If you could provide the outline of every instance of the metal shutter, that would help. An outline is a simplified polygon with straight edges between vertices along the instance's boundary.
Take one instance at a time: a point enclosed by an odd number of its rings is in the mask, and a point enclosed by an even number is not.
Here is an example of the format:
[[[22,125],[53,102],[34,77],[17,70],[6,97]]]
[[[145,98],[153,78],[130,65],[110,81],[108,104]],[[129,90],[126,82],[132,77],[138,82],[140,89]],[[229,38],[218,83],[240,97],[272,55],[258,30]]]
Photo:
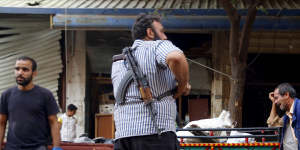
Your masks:
[[[59,73],[61,73],[63,68],[61,56],[61,49],[59,41],[61,38],[61,31],[57,30],[53,30],[49,29],[49,19],[37,19],[33,17],[28,17],[12,18],[1,18],[0,27],[0,94],[5,90],[11,87],[16,85],[14,74],[14,68],[15,62],[17,57],[25,55],[31,57],[37,61],[38,68],[37,69],[38,74],[34,80],[34,83],[45,88],[49,89],[53,94],[58,101],[57,91],[58,89],[58,83]]]

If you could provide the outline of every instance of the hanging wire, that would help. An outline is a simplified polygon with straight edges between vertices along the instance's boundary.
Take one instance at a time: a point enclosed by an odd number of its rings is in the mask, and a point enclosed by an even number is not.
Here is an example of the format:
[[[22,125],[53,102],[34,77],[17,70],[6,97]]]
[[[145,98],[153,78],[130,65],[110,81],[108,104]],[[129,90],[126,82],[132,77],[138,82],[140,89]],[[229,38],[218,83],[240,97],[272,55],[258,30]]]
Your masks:
[[[64,29],[65,35],[64,34],[65,47],[65,67],[64,65],[65,69],[65,74],[66,78],[65,78],[67,81],[68,69],[67,67],[68,65],[67,66],[68,58],[67,56],[69,54],[67,53],[68,49],[67,30],[67,7],[65,7],[64,12],[65,10],[64,21]],[[64,106],[66,110],[67,102],[67,97],[65,97],[65,106]],[[67,86],[64,87],[66,88],[65,91],[67,91]]]
[[[289,33],[288,47],[288,50],[290,54],[293,52],[293,47],[294,49],[293,45],[293,41],[294,37],[293,38],[294,35],[292,31],[287,32]]]
[[[235,81],[237,80],[233,78],[232,77],[232,76],[228,74],[222,72],[213,68],[207,66],[196,61],[192,60],[188,58],[186,58],[187,60],[196,64],[203,67],[212,71],[220,74],[227,77],[232,80]]]
[[[275,31],[274,34],[273,46],[274,50],[279,51],[276,49],[278,46],[277,42],[278,36],[278,31]],[[279,34],[280,34],[280,33],[279,32]]]
[[[68,48],[67,43],[67,9],[65,6],[65,10],[64,21],[64,25],[65,39],[65,56],[67,56],[66,53],[67,55],[66,51],[67,53],[67,46]],[[67,59],[66,57],[65,59]]]
[[[261,54],[261,36],[262,32],[259,32],[258,36],[258,40],[257,45],[258,49],[257,56],[256,54],[255,58],[253,58],[251,62],[246,66],[249,67],[250,67],[258,58]]]
[[[65,67],[66,79],[67,81],[68,73],[68,67],[67,69],[68,64],[67,66],[68,60],[68,38],[67,23],[67,7],[65,7],[64,22],[64,27],[65,37],[64,35],[65,41],[65,64],[66,62]],[[67,99],[66,97],[65,110],[66,108],[65,113],[67,113]],[[65,86],[66,88],[66,92],[67,90],[67,86]],[[69,132],[67,133],[68,135],[69,137]]]

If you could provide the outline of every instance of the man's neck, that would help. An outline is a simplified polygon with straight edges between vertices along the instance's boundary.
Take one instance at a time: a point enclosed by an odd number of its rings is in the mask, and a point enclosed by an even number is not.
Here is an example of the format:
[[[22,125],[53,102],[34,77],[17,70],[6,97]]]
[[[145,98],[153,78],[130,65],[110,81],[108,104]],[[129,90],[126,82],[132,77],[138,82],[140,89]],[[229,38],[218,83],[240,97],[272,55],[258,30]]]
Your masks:
[[[154,40],[147,36],[142,40],[147,41],[152,41]]]
[[[288,101],[288,110],[287,110],[289,113],[292,108],[294,101],[294,99],[290,98]]]
[[[28,91],[34,88],[34,84],[32,82],[27,85],[26,86],[18,85],[18,89],[22,91]]]

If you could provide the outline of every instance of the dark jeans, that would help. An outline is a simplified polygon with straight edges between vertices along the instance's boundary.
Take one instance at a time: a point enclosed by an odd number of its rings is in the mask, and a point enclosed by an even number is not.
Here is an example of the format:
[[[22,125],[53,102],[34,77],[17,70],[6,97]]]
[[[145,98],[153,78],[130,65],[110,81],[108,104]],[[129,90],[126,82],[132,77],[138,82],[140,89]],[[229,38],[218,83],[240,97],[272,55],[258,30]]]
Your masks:
[[[17,148],[5,147],[4,150],[48,150],[46,146],[39,146],[37,147],[23,148]]]
[[[114,150],[179,150],[179,142],[178,142],[176,134],[173,132],[165,132],[160,135],[154,134],[156,135],[139,136],[124,138],[123,138],[116,140],[114,146]]]

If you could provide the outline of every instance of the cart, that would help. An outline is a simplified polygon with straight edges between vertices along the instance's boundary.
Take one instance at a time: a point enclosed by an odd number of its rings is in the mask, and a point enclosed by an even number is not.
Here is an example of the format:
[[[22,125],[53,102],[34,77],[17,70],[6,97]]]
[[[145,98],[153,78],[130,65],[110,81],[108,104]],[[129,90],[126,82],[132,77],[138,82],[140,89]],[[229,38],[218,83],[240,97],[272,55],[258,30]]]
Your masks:
[[[263,127],[257,127],[253,128],[205,128],[207,129],[201,128],[178,129],[176,130],[179,131],[191,131],[189,132],[198,131],[208,131],[209,133],[208,135],[182,136],[178,136],[178,138],[182,140],[180,140],[180,150],[279,150],[280,146],[279,142],[280,132],[280,128],[275,127],[271,128]],[[239,139],[243,138],[245,142],[241,143],[184,143],[183,140],[185,138],[189,138],[212,139],[220,139],[239,138]],[[214,136],[214,131],[224,131],[228,133],[231,131],[236,131],[250,133],[253,135],[239,135],[231,136],[227,134],[226,136]],[[250,138],[254,138],[256,141],[252,143],[248,142],[249,137]]]

